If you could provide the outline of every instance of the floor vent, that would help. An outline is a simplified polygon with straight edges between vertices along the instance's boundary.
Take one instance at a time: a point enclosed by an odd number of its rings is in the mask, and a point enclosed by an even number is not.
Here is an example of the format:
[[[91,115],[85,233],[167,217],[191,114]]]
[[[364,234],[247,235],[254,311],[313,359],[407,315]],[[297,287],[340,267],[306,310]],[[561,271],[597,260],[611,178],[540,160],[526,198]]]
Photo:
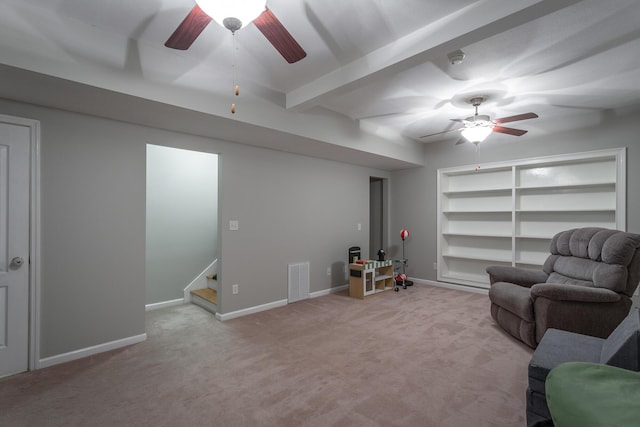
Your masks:
[[[310,280],[309,276],[310,272],[310,265],[308,261],[303,263],[288,264],[288,302],[290,303],[310,298],[309,297],[310,289]]]

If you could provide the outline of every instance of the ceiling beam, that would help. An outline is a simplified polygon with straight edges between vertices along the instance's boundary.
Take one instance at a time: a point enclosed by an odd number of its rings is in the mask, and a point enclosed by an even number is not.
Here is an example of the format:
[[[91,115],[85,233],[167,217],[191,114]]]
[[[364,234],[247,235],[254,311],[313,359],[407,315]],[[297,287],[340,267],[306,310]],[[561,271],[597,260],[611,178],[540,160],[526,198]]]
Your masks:
[[[405,36],[309,83],[286,94],[286,108],[296,111],[302,111],[322,104],[324,99],[339,92],[349,91],[371,83],[377,79],[390,76],[419,64],[445,55],[449,52],[506,31],[583,0],[483,0],[474,3]]]

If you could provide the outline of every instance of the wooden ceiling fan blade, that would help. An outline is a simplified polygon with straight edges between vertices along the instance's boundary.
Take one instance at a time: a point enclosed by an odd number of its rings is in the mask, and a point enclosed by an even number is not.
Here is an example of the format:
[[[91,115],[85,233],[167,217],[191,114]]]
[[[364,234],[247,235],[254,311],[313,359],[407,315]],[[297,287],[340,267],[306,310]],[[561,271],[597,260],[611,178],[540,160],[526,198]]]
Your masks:
[[[274,47],[284,58],[289,63],[294,63],[306,57],[306,53],[303,49],[284,26],[277,18],[270,9],[266,8],[266,10],[257,18],[252,21]]]
[[[494,123],[499,124],[529,119],[536,118],[540,117],[538,115],[532,112],[528,112],[530,113],[525,113],[517,115],[501,118],[493,120]]]
[[[495,132],[497,132],[515,136],[521,136],[527,133],[529,131],[517,129],[499,126],[495,126],[491,129]]]
[[[198,5],[196,4],[165,43],[165,47],[181,50],[187,50],[211,21],[213,19],[202,11]]]
[[[439,135],[451,132],[459,131],[462,129],[449,129],[451,130],[447,130],[435,133],[425,135],[418,137],[420,138],[424,138]]]

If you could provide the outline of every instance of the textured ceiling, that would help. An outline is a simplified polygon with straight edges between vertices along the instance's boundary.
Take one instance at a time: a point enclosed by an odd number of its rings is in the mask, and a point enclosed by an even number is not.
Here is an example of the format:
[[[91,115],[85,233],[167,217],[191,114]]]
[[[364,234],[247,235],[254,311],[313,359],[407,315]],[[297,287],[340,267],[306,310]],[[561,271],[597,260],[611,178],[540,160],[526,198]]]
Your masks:
[[[521,0],[394,0],[267,0],[267,5],[309,54],[297,64],[288,64],[252,24],[241,30],[235,36],[212,21],[188,51],[169,50],[162,45],[194,5],[193,0],[0,0],[0,64],[18,68],[233,120],[237,123],[267,127],[313,139],[325,139],[311,122],[322,128],[334,122],[397,144],[419,144],[457,136],[454,132],[424,139],[420,136],[457,128],[450,119],[470,116],[474,109],[464,101],[475,94],[489,97],[479,111],[494,118],[533,111],[541,118],[511,124],[538,136],[589,121],[604,111],[620,110],[640,104],[640,3],[636,0]],[[466,55],[462,64],[450,65],[446,53],[462,48]],[[241,96],[235,101],[231,93],[234,80],[241,85]],[[228,107],[231,101],[238,103],[238,114],[231,116]],[[513,136],[495,134],[490,137],[507,141]]]

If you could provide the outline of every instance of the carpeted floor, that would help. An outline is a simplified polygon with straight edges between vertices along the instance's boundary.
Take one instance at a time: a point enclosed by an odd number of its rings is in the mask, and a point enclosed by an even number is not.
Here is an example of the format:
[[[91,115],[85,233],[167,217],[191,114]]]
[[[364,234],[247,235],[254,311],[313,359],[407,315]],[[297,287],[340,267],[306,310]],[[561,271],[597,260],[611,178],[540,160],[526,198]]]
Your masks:
[[[350,298],[344,292],[308,300],[269,311],[222,322],[197,306],[185,305],[147,312],[147,341],[123,349],[0,380],[0,426],[412,426],[435,427],[524,426],[527,367],[532,350],[507,336],[491,321],[487,296],[417,284],[405,291],[384,293],[363,301]]]

